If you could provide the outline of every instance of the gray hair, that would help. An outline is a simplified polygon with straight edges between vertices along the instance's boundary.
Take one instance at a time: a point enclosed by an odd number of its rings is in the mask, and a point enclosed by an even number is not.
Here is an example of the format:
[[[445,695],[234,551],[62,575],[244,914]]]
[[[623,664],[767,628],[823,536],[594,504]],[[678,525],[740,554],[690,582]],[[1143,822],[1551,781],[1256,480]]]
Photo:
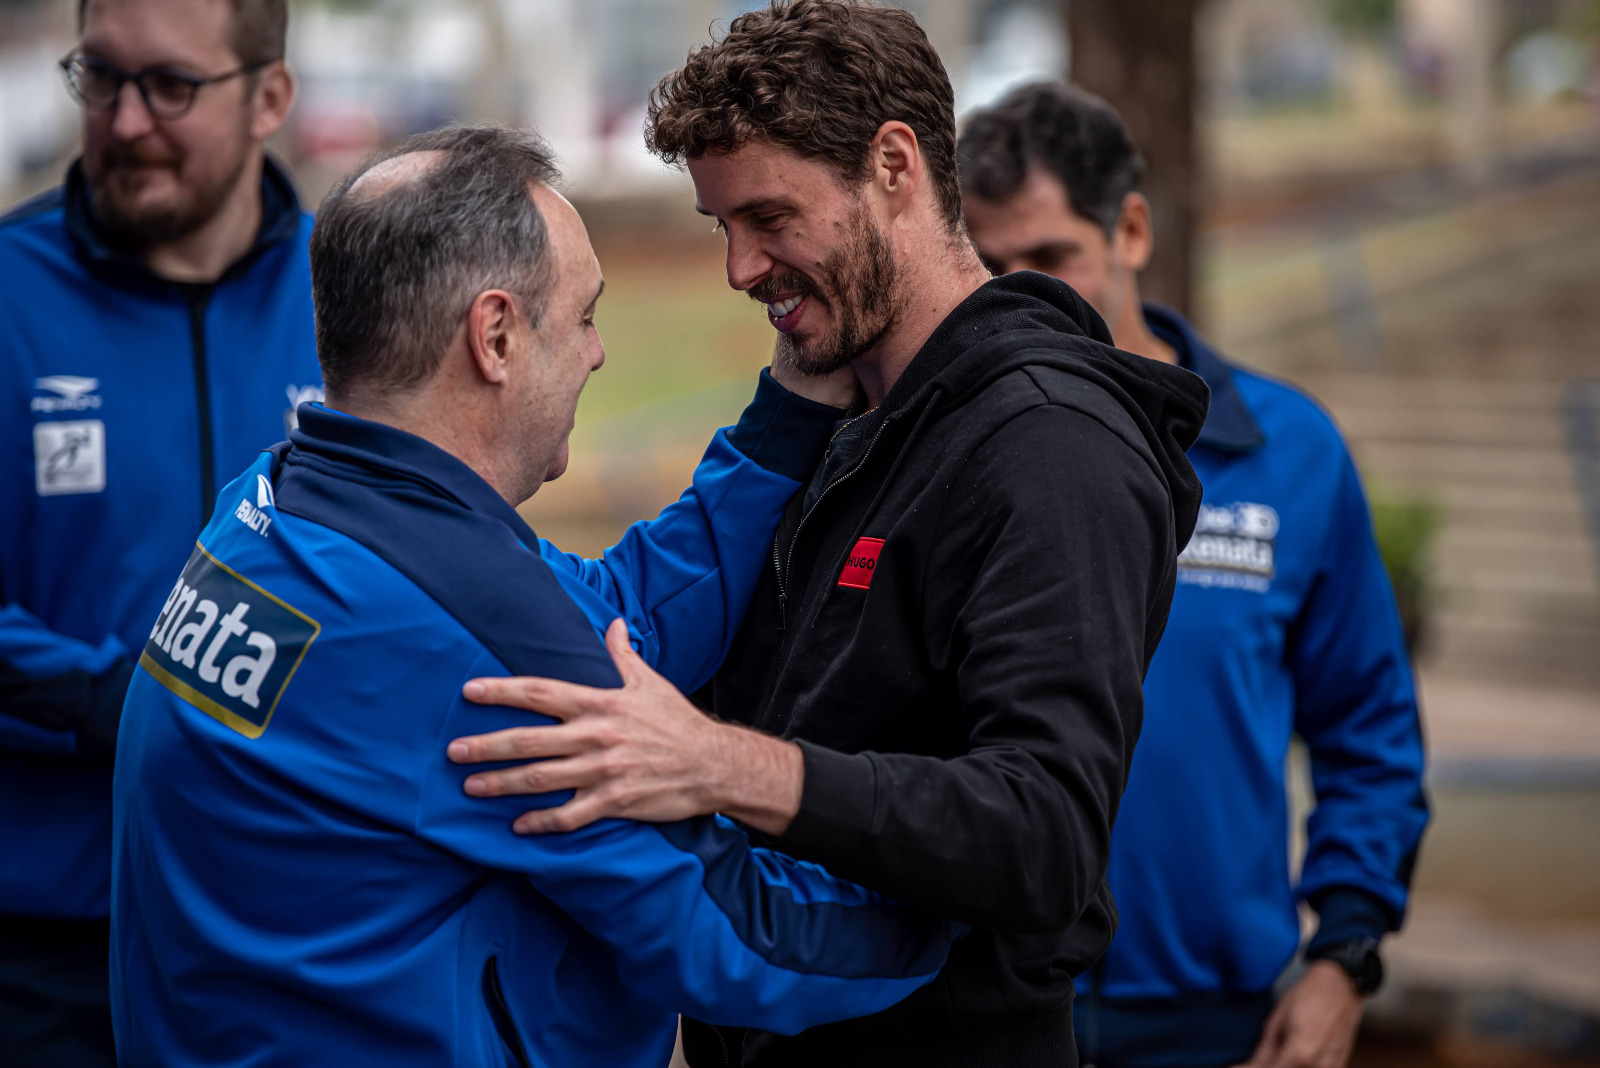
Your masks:
[[[525,313],[537,327],[552,274],[546,224],[531,195],[532,183],[552,183],[559,177],[550,148],[534,133],[489,125],[451,127],[417,135],[372,158],[341,180],[320,206],[309,242],[318,353],[326,387],[332,394],[401,392],[424,384],[435,374],[472,301],[486,289],[506,289],[521,300]],[[421,152],[428,158],[391,181],[383,173],[357,188],[359,180],[385,162]]]

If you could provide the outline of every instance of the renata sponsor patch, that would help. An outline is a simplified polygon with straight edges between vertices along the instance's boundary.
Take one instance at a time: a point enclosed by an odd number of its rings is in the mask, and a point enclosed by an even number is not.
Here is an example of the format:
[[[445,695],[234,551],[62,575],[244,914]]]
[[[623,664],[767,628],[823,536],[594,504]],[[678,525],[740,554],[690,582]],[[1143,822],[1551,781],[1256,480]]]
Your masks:
[[[862,537],[856,543],[847,557],[837,582],[837,586],[859,589],[869,589],[884,541],[883,539]]]
[[[199,545],[168,597],[138,663],[177,696],[249,738],[262,735],[281,696],[320,628],[317,622],[227,567]]]
[[[1253,502],[1238,502],[1219,506],[1206,505],[1201,508],[1193,535],[1178,560],[1180,581],[1189,584],[1266,592],[1276,573],[1276,542],[1280,526],[1279,514],[1270,506]]]

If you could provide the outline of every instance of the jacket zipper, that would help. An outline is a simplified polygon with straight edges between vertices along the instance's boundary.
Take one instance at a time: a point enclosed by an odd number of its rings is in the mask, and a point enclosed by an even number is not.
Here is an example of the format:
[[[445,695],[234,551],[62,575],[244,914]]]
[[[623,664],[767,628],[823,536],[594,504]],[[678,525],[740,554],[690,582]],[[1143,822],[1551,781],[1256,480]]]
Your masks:
[[[786,560],[781,560],[777,537],[773,545],[773,562],[779,593],[779,620],[780,642],[776,668],[766,702],[754,725],[765,729],[772,702],[787,665],[788,656],[792,653],[787,636],[787,591],[786,568],[792,570],[793,556],[806,522],[817,510],[828,493],[862,469],[874,451],[877,442],[887,428],[890,418],[886,418],[872,437],[857,463],[824,487],[810,508],[803,513],[791,539]],[[921,410],[878,492],[859,521],[853,535],[858,537],[871,517],[897,471],[907,449],[937,402],[938,392],[937,388]],[[827,588],[810,616],[813,626],[832,591]]]
[[[776,538],[773,545],[773,561],[778,585],[779,599],[779,624],[780,634],[785,634],[787,629],[787,588],[786,570],[792,568],[793,557],[800,535],[811,515],[815,513],[830,492],[855,474],[864,466],[889,422],[886,418],[875,433],[857,463],[826,485],[812,504],[802,515],[789,544],[787,556],[780,561],[780,549]],[[778,671],[780,675],[783,667],[783,655],[787,643],[786,638],[780,638],[780,661]]]
[[[776,692],[787,664],[788,655],[792,652],[787,635],[787,612],[788,590],[785,571],[792,567],[794,552],[807,521],[817,510],[830,492],[862,469],[889,423],[887,417],[870,440],[857,463],[826,485],[808,510],[803,513],[790,542],[786,559],[782,557],[776,536],[773,545],[773,562],[778,586],[779,644],[778,662],[766,703],[755,725],[759,727],[765,726],[771,707],[771,698]]]
[[[189,309],[194,379],[197,403],[201,506],[201,527],[209,522],[214,507],[216,494],[214,448],[205,334],[205,314],[212,287],[185,287],[185,293]]]
[[[508,1008],[498,974],[497,957],[491,955],[486,961],[482,975],[483,996],[497,1034],[519,1068],[531,1068],[531,1064]]]

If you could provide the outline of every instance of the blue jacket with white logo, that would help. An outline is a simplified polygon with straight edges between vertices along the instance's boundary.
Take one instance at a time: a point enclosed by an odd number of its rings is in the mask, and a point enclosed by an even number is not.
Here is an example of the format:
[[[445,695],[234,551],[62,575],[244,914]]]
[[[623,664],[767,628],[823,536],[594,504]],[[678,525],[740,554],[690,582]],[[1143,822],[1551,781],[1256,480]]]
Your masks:
[[[311,226],[284,174],[269,161],[263,183],[263,221],[254,247],[214,285],[179,285],[156,278],[138,260],[111,247],[95,227],[80,167],[73,165],[65,184],[0,218],[0,468],[0,913],[64,917],[105,917],[109,893],[111,750],[132,660],[213,506],[216,488],[284,434],[297,402],[320,395],[306,247]]]
[[[1224,362],[1176,313],[1147,305],[1147,322],[1211,388],[1211,410],[1190,458],[1205,488],[1195,533],[1179,559],[1179,578],[1166,631],[1146,678],[1144,722],[1112,840],[1108,880],[1121,914],[1118,932],[1103,962],[1079,981],[1078,1038],[1085,1057],[1109,1066],[1236,1063],[1248,1059],[1272,1004],[1272,987],[1300,944],[1297,902],[1304,899],[1320,912],[1319,944],[1380,935],[1400,925],[1412,866],[1428,814],[1422,783],[1424,755],[1412,677],[1391,588],[1377,547],[1357,470],[1335,425],[1310,398],[1283,384]],[[1285,759],[1295,734],[1307,744],[1316,799],[1298,886],[1291,881]]]
[[[113,898],[113,1014],[122,1065],[665,1065],[678,1012],[786,1033],[887,1007],[932,978],[948,952],[948,929],[815,867],[751,845],[742,831],[720,817],[657,825],[609,819],[570,834],[519,838],[509,825],[530,804],[556,805],[571,795],[473,800],[445,752],[451,738],[529,722],[529,713],[466,704],[461,685],[473,676],[527,673],[608,688],[621,683],[601,639],[613,618],[624,617],[644,658],[684,691],[701,686],[723,658],[748,602],[782,509],[820,453],[838,413],[787,394],[767,377],[737,427],[716,435],[687,493],[656,520],[637,525],[599,561],[562,554],[538,538],[492,488],[461,462],[418,437],[312,405],[301,408],[301,428],[230,485],[148,635],[126,703],[116,765]]]

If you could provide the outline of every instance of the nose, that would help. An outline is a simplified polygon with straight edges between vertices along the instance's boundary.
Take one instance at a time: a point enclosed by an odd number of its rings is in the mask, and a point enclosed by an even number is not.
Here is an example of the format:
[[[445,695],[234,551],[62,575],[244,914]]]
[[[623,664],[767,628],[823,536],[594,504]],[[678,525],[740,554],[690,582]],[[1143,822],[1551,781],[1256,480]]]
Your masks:
[[[767,254],[758,241],[730,229],[728,238],[726,263],[728,282],[731,288],[741,291],[748,291],[774,270],[775,263],[771,256]]]
[[[125,82],[121,88],[114,106],[112,132],[119,141],[132,141],[151,132],[154,128],[155,121],[134,82]]]

